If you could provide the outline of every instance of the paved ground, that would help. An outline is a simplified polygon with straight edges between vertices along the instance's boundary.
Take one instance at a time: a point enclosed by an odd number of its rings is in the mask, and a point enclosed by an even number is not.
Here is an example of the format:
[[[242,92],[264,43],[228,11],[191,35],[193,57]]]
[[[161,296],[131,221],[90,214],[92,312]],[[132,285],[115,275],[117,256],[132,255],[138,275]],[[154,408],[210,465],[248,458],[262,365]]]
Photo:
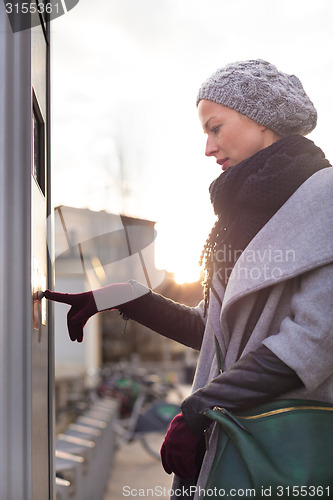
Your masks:
[[[165,473],[159,460],[153,458],[144,450],[139,442],[124,445],[121,449],[116,452],[115,462],[111,472],[108,487],[105,495],[104,500],[123,500],[127,498],[143,497],[169,499],[168,491],[171,487],[172,477]]]
[[[154,498],[169,499],[172,482],[172,476],[165,473],[162,467],[160,460],[154,458],[147,453],[139,442],[135,442],[128,444],[122,445],[115,455],[115,461],[111,471],[108,487],[103,500],[124,500],[127,498]],[[185,398],[190,392],[190,386],[180,386],[181,400]],[[161,447],[158,443],[157,450]]]

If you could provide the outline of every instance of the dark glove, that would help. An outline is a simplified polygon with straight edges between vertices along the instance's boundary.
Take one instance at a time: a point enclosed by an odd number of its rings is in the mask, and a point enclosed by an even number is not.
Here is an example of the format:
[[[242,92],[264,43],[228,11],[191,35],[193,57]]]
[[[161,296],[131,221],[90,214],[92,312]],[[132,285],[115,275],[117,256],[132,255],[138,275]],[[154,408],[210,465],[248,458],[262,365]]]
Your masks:
[[[98,312],[104,311],[114,308],[118,305],[133,299],[133,287],[128,283],[117,283],[95,290],[76,294],[60,293],[47,290],[43,293],[44,297],[50,300],[71,305],[70,309],[67,316],[67,323],[69,335],[71,340],[81,342],[83,341],[83,329],[89,318]]]
[[[73,294],[53,292],[47,289],[44,293],[45,297],[50,300],[71,305],[70,309],[67,316],[67,324],[69,335],[71,340],[81,342],[83,341],[83,329],[89,318],[98,312],[92,291],[85,292],[77,294]]]
[[[163,468],[168,474],[175,473],[180,479],[189,479],[196,478],[199,472],[201,463],[199,457],[202,458],[202,446],[204,439],[202,434],[196,434],[188,427],[182,414],[178,414],[171,422],[160,451]]]
[[[249,353],[236,362],[230,369],[215,378],[203,388],[196,391],[183,402],[181,406],[183,414],[189,427],[195,432],[199,431],[207,418],[199,412],[217,405],[231,411],[240,411],[252,408],[276,398],[292,390],[302,387],[303,383],[294,370],[289,367],[264,345],[254,351]]]

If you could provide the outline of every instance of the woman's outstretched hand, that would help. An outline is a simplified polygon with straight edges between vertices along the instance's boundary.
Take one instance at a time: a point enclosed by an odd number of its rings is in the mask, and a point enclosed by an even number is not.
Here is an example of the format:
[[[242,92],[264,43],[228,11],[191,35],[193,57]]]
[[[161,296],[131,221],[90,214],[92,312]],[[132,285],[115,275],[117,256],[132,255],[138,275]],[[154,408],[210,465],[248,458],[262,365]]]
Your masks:
[[[98,312],[94,296],[92,291],[85,292],[76,294],[62,293],[46,290],[43,295],[49,300],[67,304],[71,306],[67,316],[67,325],[70,338],[73,341],[82,342],[84,334],[83,329],[89,318]]]
[[[113,309],[120,305],[134,299],[134,295],[133,286],[129,283],[115,283],[96,290],[76,294],[70,293],[60,293],[47,290],[42,295],[49,300],[67,304],[71,306],[67,316],[67,323],[69,335],[72,341],[82,342],[84,334],[83,329],[89,318],[98,312]]]

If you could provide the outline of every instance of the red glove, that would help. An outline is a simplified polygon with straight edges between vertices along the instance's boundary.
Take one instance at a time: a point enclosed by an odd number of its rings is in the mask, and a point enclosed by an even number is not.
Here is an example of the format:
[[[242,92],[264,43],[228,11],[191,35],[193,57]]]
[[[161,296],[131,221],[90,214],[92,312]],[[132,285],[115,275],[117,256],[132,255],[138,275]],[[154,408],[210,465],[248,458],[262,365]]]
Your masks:
[[[112,309],[134,298],[132,285],[129,283],[117,283],[95,290],[76,294],[60,293],[47,290],[42,295],[50,300],[71,305],[70,309],[67,316],[67,323],[70,340],[75,341],[82,342],[84,334],[83,329],[89,318],[98,312]]]
[[[45,297],[50,300],[71,305],[70,309],[67,316],[67,324],[69,335],[71,340],[81,342],[83,341],[83,329],[89,318],[98,312],[92,291],[85,292],[77,294],[72,294],[53,292],[47,289],[44,293]]]
[[[173,471],[180,479],[189,479],[196,478],[200,469],[200,466],[197,461],[197,457],[200,447],[199,445],[203,438],[203,435],[197,435],[189,428],[182,414],[178,414],[171,422],[160,451],[163,468],[170,475]]]

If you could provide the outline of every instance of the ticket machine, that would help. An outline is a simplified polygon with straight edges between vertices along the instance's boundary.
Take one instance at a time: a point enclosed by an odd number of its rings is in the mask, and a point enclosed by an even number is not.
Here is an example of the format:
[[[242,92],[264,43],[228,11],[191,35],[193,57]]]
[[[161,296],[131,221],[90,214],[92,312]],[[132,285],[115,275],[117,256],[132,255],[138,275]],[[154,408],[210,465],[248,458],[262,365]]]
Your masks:
[[[44,17],[37,13],[38,19],[33,28],[13,33],[5,9],[4,2],[0,2],[0,230],[0,448],[0,499],[43,500],[54,498],[53,433],[53,389],[54,383],[52,315],[51,306],[40,300],[39,291],[52,286],[52,242],[48,235],[48,224],[51,212],[50,189],[50,31]]]

